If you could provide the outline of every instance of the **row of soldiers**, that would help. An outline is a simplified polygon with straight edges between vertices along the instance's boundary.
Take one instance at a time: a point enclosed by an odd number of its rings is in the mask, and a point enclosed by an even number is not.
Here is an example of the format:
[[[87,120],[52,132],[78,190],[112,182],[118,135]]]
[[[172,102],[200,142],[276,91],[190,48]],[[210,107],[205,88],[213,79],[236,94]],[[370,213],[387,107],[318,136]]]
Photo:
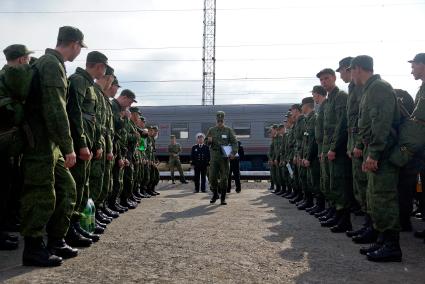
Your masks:
[[[25,142],[21,152],[14,153],[10,150],[1,153],[1,167],[15,172],[22,184],[5,176],[6,183],[1,192],[4,198],[1,210],[8,211],[8,204],[16,204],[16,199],[20,199],[20,233],[24,238],[23,265],[40,266],[59,266],[64,259],[78,256],[78,247],[87,247],[98,241],[107,224],[129,209],[134,209],[141,200],[160,194],[154,190],[159,181],[159,174],[155,152],[155,138],[158,134],[158,126],[146,127],[144,118],[137,107],[131,107],[132,103],[137,103],[135,94],[126,88],[116,97],[120,86],[113,68],[108,65],[108,58],[99,51],[88,52],[85,68],[79,68],[68,78],[66,73],[65,62],[74,60],[85,46],[83,33],[75,27],[65,26],[59,29],[56,48],[47,50],[44,55],[30,63],[30,51],[22,44],[11,45],[4,50],[7,62],[0,74],[1,80],[17,68],[28,68],[31,72],[31,83],[26,101],[14,100],[15,104],[23,106],[23,124],[13,126],[19,130],[15,139],[22,138]],[[96,204],[94,232],[80,225],[90,198]],[[7,233],[7,228],[1,226],[1,249],[14,249],[19,245],[17,236]],[[42,239],[47,231],[47,247]],[[2,124],[2,136],[7,126]],[[21,194],[8,195],[10,191]],[[1,212],[3,226],[3,216],[8,212]],[[14,99],[14,94],[10,94],[10,98]]]
[[[423,82],[414,101],[406,91],[396,90],[373,71],[373,59],[369,56],[346,57],[340,61],[336,71],[340,73],[341,79],[348,84],[348,94],[336,86],[336,72],[329,68],[323,69],[316,75],[321,84],[313,87],[312,96],[304,98],[301,104],[292,105],[283,124],[273,126],[271,130],[272,142],[269,153],[269,163],[271,167],[271,177],[275,187],[275,193],[287,198],[301,210],[305,210],[318,218],[323,227],[329,227],[333,233],[346,233],[355,243],[372,245],[360,248],[360,253],[367,256],[368,260],[377,262],[394,261],[401,261],[402,253],[399,242],[399,231],[412,231],[411,216],[418,172],[423,171],[425,143],[425,53],[419,53],[410,61],[414,78]],[[365,215],[363,227],[352,230],[351,215],[354,211],[358,215]],[[425,231],[417,231],[414,236],[425,238]]]

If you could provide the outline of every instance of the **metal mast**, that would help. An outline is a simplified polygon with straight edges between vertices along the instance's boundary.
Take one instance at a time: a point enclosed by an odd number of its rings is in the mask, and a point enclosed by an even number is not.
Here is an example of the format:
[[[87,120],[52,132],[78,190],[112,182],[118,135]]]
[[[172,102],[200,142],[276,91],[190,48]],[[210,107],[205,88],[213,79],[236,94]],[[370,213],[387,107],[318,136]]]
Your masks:
[[[204,0],[204,17],[203,48],[203,66],[202,105],[215,105],[215,56],[216,22],[216,0]]]

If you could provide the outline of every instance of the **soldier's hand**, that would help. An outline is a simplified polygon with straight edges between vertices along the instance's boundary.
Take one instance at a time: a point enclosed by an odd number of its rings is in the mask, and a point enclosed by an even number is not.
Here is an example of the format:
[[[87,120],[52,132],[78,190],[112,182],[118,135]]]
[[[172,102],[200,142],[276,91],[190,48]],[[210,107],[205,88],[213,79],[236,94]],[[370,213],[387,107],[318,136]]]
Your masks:
[[[123,159],[119,159],[118,162],[118,164],[119,168],[123,168],[124,166],[124,160]]]
[[[108,161],[112,161],[114,158],[114,157],[113,153],[108,153],[106,157],[106,158]]]
[[[97,160],[101,159],[101,158],[103,154],[103,149],[98,149],[96,152],[95,160],[96,159]]]
[[[310,167],[310,161],[306,159],[303,159],[303,163],[304,167]]]
[[[212,143],[213,140],[212,136],[208,136],[208,142],[211,143]]]
[[[268,160],[268,164],[271,165],[274,163],[270,160]]]
[[[355,158],[359,158],[362,157],[363,153],[363,151],[357,148],[354,148],[353,153],[353,154]]]
[[[79,158],[84,161],[89,161],[91,158],[91,153],[89,149],[87,148],[89,147],[83,147],[85,148],[80,148],[79,153]]]
[[[352,159],[352,155],[351,151],[347,150],[347,152],[346,152],[348,157],[351,159]]]
[[[129,160],[128,159],[124,159],[124,164],[125,166],[129,166],[130,164]]]
[[[335,160],[336,156],[336,153],[335,152],[330,150],[329,152],[328,150],[327,158],[328,156],[328,160],[332,161]]]
[[[373,159],[369,156],[368,156],[365,163],[365,167],[367,171],[372,171],[374,172],[378,170],[378,161]]]
[[[323,153],[320,153],[319,156],[318,156],[320,161],[323,161]]]
[[[274,165],[278,166],[276,165],[278,165],[278,161],[276,160],[274,160]]]
[[[235,155],[234,154],[230,154],[229,159],[231,160],[235,159]]]
[[[75,152],[71,152],[73,153],[66,154],[65,157],[65,167],[68,168],[72,168],[76,163],[76,156]]]

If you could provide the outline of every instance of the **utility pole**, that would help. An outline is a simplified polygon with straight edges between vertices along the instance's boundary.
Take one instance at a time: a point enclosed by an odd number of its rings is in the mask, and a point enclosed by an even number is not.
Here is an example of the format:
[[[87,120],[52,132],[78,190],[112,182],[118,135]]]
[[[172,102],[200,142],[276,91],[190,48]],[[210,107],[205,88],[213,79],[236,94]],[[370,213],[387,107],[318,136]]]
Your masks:
[[[202,105],[215,105],[215,51],[216,29],[216,0],[204,0],[204,17],[203,48],[203,74],[202,97]]]

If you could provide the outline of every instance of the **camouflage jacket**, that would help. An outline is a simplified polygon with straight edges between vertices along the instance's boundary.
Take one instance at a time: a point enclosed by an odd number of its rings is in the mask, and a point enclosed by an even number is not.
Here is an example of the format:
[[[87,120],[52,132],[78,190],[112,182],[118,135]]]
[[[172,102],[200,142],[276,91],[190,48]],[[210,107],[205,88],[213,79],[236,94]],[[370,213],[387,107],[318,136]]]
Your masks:
[[[379,160],[383,157],[383,153],[388,150],[396,143],[395,138],[391,133],[393,127],[399,124],[400,116],[396,96],[394,91],[390,84],[382,80],[380,76],[376,74],[369,78],[363,88],[363,94],[361,99],[358,125],[359,129],[359,135],[365,147],[364,150],[364,157],[370,156],[373,160]]]

